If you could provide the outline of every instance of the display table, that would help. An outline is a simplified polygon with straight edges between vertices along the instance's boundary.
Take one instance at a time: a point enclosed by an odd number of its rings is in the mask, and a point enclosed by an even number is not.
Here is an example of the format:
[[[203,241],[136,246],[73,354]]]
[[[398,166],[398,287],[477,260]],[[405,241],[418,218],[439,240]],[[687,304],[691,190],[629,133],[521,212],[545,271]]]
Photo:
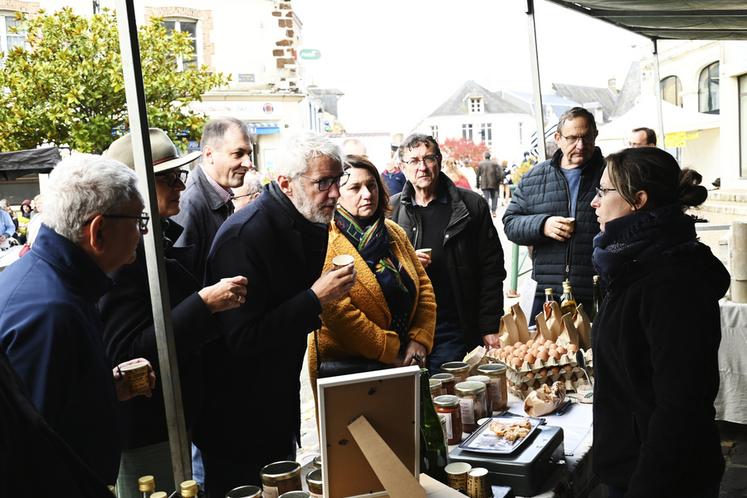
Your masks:
[[[547,421],[547,425],[561,427],[564,434],[564,444],[565,463],[558,466],[558,470],[551,476],[543,487],[544,491],[535,496],[539,498],[572,497],[587,496],[596,484],[591,468],[592,422],[592,404],[575,403],[567,408],[563,415],[551,415],[544,417]],[[509,400],[509,411],[518,415],[525,415],[522,401],[510,395]],[[494,498],[499,498],[515,495],[510,494],[510,488],[499,486],[493,486],[493,492]],[[451,445],[450,450],[456,447]]]
[[[721,312],[721,342],[718,354],[718,359],[720,379],[720,388],[714,403],[716,411],[716,419],[741,424],[747,424],[747,304],[740,304],[722,300],[720,304]]]

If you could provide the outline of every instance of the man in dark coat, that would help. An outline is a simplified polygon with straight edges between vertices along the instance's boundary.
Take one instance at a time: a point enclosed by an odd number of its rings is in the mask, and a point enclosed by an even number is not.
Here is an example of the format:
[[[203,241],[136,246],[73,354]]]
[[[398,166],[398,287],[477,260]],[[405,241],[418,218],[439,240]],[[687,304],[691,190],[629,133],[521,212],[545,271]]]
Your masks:
[[[194,429],[194,439],[203,456],[206,488],[210,497],[223,497],[231,488],[244,484],[258,484],[260,467],[275,461],[293,459],[300,437],[300,376],[308,333],[320,327],[321,306],[345,295],[353,285],[355,277],[353,265],[321,274],[327,248],[328,225],[333,216],[343,173],[340,149],[325,138],[311,132],[289,138],[278,161],[276,181],[266,186],[260,198],[228,219],[216,236],[206,268],[207,284],[237,274],[246,276],[249,283],[246,303],[239,308],[220,314],[221,338],[207,354],[206,410]]]
[[[555,138],[560,148],[551,159],[535,166],[524,175],[515,191],[503,217],[504,230],[509,240],[519,245],[531,246],[533,258],[533,278],[537,283],[534,303],[530,318],[531,323],[542,308],[545,288],[553,288],[556,297],[562,295],[562,282],[568,278],[573,288],[574,296],[587,309],[591,309],[594,271],[591,260],[593,238],[599,231],[595,213],[590,204],[595,195],[604,167],[602,152],[595,145],[597,130],[594,116],[584,108],[574,107],[560,117]]]
[[[201,164],[192,171],[188,178],[185,190],[180,199],[180,213],[173,218],[184,230],[175,244],[176,247],[193,247],[195,263],[191,270],[194,275],[200,279],[204,276],[205,264],[214,237],[222,223],[234,212],[231,189],[239,187],[243,184],[244,175],[252,166],[251,154],[253,150],[247,128],[240,120],[233,118],[219,118],[209,121],[204,127],[201,142],[202,155]]]
[[[105,483],[112,484],[116,481],[120,452],[115,406],[116,401],[132,398],[118,374],[113,381],[112,369],[104,352],[101,337],[101,320],[95,305],[97,301],[113,284],[107,274],[134,260],[141,233],[146,231],[148,218],[142,215],[143,205],[135,174],[119,162],[88,155],[69,158],[57,165],[50,176],[46,194],[44,221],[31,251],[0,274],[0,344],[28,391],[32,402],[47,422],[97,475]]]
[[[490,152],[484,152],[484,160],[479,162],[477,171],[476,180],[477,188],[481,189],[485,198],[490,204],[491,213],[494,218],[496,214],[500,186],[503,180],[503,171],[496,161],[492,160]],[[500,204],[503,205],[502,199]]]
[[[391,219],[404,228],[431,280],[436,295],[437,317],[434,346],[428,360],[429,369],[436,372],[442,363],[462,359],[465,353],[477,345],[497,343],[500,319],[503,314],[503,281],[506,275],[502,249],[486,202],[479,194],[455,187],[453,183],[441,170],[442,157],[437,142],[430,136],[415,134],[405,138],[399,153],[408,180],[402,192],[391,199]],[[422,249],[431,249],[430,254]]]

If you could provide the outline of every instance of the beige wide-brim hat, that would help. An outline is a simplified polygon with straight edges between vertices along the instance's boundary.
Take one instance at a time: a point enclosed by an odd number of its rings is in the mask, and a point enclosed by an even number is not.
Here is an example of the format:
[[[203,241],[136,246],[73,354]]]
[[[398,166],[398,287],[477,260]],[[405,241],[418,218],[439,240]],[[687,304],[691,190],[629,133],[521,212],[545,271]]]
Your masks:
[[[163,130],[156,128],[149,128],[149,134],[150,138],[154,173],[155,174],[184,166],[194,161],[202,154],[199,150],[180,157],[177,148],[168,136]],[[110,146],[103,154],[104,157],[117,160],[123,163],[132,169],[135,169],[131,134],[129,133],[113,142]]]

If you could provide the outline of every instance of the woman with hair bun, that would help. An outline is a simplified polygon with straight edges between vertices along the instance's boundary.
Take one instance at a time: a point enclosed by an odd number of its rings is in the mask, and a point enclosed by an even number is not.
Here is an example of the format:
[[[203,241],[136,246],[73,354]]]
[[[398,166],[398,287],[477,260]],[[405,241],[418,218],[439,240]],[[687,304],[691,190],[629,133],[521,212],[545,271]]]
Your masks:
[[[708,248],[697,240],[693,219],[684,213],[686,207],[701,205],[708,195],[697,172],[679,167],[674,157],[658,148],[631,148],[609,155],[593,203],[601,231],[594,240],[593,262],[608,290],[593,327],[594,375],[594,468],[601,481],[609,487],[609,497],[717,497],[724,466],[713,404],[719,387],[717,354],[721,337],[719,301],[729,287],[729,274]]]

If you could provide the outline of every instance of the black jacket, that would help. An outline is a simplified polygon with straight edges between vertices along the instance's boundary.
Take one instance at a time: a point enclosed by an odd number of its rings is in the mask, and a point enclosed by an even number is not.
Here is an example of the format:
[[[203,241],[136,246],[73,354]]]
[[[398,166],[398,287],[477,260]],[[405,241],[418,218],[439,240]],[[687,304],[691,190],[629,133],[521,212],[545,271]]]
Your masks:
[[[586,309],[591,308],[594,269],[591,261],[593,237],[600,231],[594,210],[590,205],[593,199],[604,168],[603,158],[600,149],[596,148],[590,160],[583,165],[575,213],[570,213],[570,199],[568,182],[559,167],[563,152],[558,150],[552,159],[536,165],[523,176],[512,196],[511,201],[503,217],[504,230],[508,239],[516,244],[533,247],[533,278],[537,283],[536,296],[543,298],[545,288],[552,287],[557,296],[562,295],[562,283],[566,278],[570,279],[576,299],[582,301]],[[543,235],[544,222],[552,216],[575,217],[575,232],[568,241],[559,242]]]
[[[500,186],[502,184],[504,175],[503,170],[498,164],[498,163],[492,160],[484,160],[479,162],[476,174],[476,187],[482,189],[492,189],[497,190]]]
[[[178,359],[183,403],[188,428],[199,408],[203,389],[201,347],[211,339],[217,337],[217,322],[197,292],[201,289],[200,282],[184,267],[191,262],[191,248],[176,248],[167,243],[164,254],[174,336]],[[136,357],[144,357],[150,361],[160,379],[160,371],[144,250],[142,240],[137,249],[135,262],[119,269],[111,276],[116,285],[98,302],[104,325],[103,338],[107,354],[112,362],[112,366]],[[131,449],[167,441],[168,435],[162,388],[158,385],[150,399],[141,396],[118,404],[122,429],[122,441],[124,448]],[[181,226],[164,219],[166,228],[165,239],[174,241],[181,232]]]
[[[729,285],[729,274],[708,248],[693,239],[692,243],[673,250],[655,250],[654,257],[633,259],[608,279],[608,291],[592,330],[595,374],[594,423],[594,470],[602,482],[627,490],[627,498],[661,497],[668,496],[700,498],[716,495],[723,470],[723,462],[713,403],[718,390],[719,378],[717,355],[721,336],[719,302]]]
[[[310,287],[321,275],[328,242],[327,225],[312,223],[303,218],[275,183],[270,183],[257,200],[228,219],[216,236],[206,269],[207,283],[242,274],[249,280],[246,301],[241,307],[217,315],[221,324],[221,338],[207,354],[207,381],[206,410],[193,433],[197,446],[222,458],[257,466],[286,458],[300,434],[300,376],[308,333],[320,327],[321,305]],[[247,476],[247,483],[255,484],[258,476]]]
[[[441,173],[438,179],[445,187],[451,202],[451,217],[444,234],[444,248],[448,258],[447,266],[461,326],[467,346],[472,347],[482,344],[482,336],[499,331],[500,319],[503,314],[503,282],[506,276],[502,248],[486,201],[477,193],[456,187],[446,175]],[[392,209],[390,218],[401,226],[416,249],[420,247],[422,221],[412,208],[414,189],[409,180],[401,193],[392,197],[390,202]]]

